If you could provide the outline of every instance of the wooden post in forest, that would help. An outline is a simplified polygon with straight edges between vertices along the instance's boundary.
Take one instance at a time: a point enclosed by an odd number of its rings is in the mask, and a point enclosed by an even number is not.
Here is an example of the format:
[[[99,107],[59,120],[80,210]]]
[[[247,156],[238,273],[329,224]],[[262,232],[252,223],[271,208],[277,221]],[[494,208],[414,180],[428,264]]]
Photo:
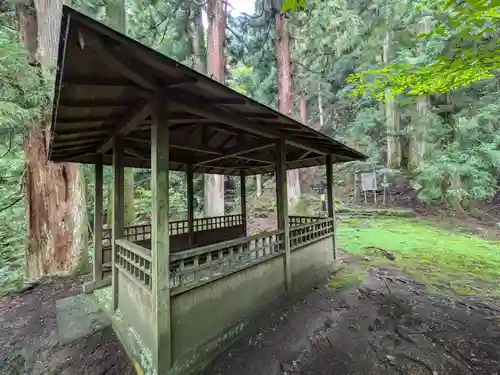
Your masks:
[[[326,168],[327,192],[327,203],[328,217],[333,219],[333,232],[332,241],[333,253],[334,259],[337,259],[336,242],[335,203],[334,199],[333,186],[333,158],[331,154],[325,156]]]
[[[290,241],[288,210],[287,180],[286,161],[286,146],[284,140],[279,140],[276,145],[276,191],[277,203],[278,229],[284,231],[283,238],[284,243],[283,246],[285,251],[284,254],[284,267],[286,288],[287,292],[291,290],[292,283],[291,276],[291,264]]]
[[[113,205],[112,250],[112,306],[115,311],[118,307],[118,270],[116,267],[116,253],[117,251],[116,240],[124,238],[124,161],[123,138],[121,135],[115,135],[113,142]]]
[[[244,229],[244,233],[246,237],[248,235],[247,228],[247,217],[246,196],[246,177],[243,171],[241,171],[240,174],[240,202],[241,208],[242,222]]]
[[[190,246],[194,245],[194,187],[193,168],[193,164],[187,164],[186,179],[187,177],[187,216],[188,224],[189,244]]]
[[[151,237],[152,267],[152,277],[153,317],[154,337],[153,359],[158,374],[166,374],[171,366],[172,349],[171,342],[170,280],[169,265],[170,258],[169,235],[169,135],[168,120],[169,116],[168,99],[162,95],[158,95],[154,100],[152,115],[151,136],[151,168],[152,190]]]

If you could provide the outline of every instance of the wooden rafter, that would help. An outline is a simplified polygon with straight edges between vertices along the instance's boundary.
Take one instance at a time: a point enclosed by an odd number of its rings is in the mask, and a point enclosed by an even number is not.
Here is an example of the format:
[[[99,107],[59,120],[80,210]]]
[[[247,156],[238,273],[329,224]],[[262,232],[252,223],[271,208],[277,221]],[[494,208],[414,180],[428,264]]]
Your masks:
[[[220,150],[221,156],[204,160],[195,164],[198,165],[209,164],[218,161],[229,158],[235,158],[254,151],[258,151],[269,147],[275,144],[268,141],[259,140],[259,141],[253,143],[247,146],[242,149],[243,146],[239,145],[227,150],[221,151]]]
[[[130,132],[149,115],[151,114],[151,102],[143,102],[135,108],[120,121],[119,121],[114,129],[112,134],[97,149],[97,153],[103,154],[112,147],[113,141],[114,136],[118,134],[121,135],[126,135]]]
[[[86,108],[90,109],[97,108],[109,108],[128,107],[134,105],[133,101],[122,102],[114,100],[84,100],[86,101],[80,100],[66,100],[58,102],[59,108]]]

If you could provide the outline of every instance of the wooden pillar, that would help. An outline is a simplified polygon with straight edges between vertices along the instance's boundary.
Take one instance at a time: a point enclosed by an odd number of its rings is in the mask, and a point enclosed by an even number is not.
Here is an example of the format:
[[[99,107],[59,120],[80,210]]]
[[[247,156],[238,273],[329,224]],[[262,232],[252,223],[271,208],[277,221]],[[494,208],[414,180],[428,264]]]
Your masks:
[[[112,303],[114,310],[116,310],[118,306],[118,270],[115,266],[116,262],[116,255],[117,247],[115,243],[117,239],[120,239],[124,237],[124,161],[123,138],[121,135],[115,135],[113,142],[113,205],[112,250]]]
[[[292,283],[291,276],[291,264],[290,241],[288,210],[287,183],[286,162],[286,146],[284,141],[281,140],[277,142],[276,149],[276,191],[277,203],[278,229],[284,231],[283,238],[284,242],[283,246],[284,250],[284,267],[286,287],[287,291],[291,290]]]
[[[102,268],[103,259],[102,246],[103,213],[103,164],[101,159],[99,162],[95,164],[95,181],[94,204],[94,245],[93,268],[93,279],[94,283],[98,283],[102,282],[103,275]]]
[[[333,253],[334,259],[337,259],[336,242],[335,204],[334,198],[333,185],[333,160],[332,155],[326,155],[325,160],[326,158],[326,169],[327,191],[327,201],[328,217],[333,218],[333,232],[332,241]]]
[[[245,236],[249,235],[248,234],[247,229],[247,216],[246,195],[246,177],[243,171],[241,171],[240,174],[240,196],[241,212],[243,223],[242,221]]]
[[[186,173],[187,183],[187,215],[188,225],[189,241],[189,245],[194,245],[194,185],[193,168],[193,164],[188,164]]]
[[[151,137],[151,163],[152,197],[151,232],[152,270],[153,322],[153,327],[155,334],[155,346],[152,351],[157,374],[166,374],[171,366],[172,349],[171,342],[170,280],[169,269],[170,258],[169,237],[169,136],[168,120],[169,115],[167,98],[159,94],[154,100],[152,114]]]

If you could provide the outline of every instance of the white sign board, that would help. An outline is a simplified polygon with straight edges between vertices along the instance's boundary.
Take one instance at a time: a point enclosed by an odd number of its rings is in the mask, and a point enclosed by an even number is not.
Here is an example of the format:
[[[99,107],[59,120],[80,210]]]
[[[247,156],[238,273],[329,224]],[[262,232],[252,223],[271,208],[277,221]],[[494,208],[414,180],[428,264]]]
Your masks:
[[[373,191],[377,190],[376,176],[377,175],[373,172],[369,173],[362,173],[360,174],[361,182],[361,187],[362,191]]]

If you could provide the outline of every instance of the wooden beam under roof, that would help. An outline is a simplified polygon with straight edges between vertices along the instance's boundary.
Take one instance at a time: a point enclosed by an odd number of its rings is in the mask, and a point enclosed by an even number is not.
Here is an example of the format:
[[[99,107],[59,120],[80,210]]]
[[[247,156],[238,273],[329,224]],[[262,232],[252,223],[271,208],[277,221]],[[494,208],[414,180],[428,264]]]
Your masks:
[[[115,100],[65,100],[59,102],[58,106],[61,108],[86,108],[90,109],[95,108],[109,108],[126,107],[130,107],[136,103],[133,101],[122,102]]]
[[[237,158],[245,154],[252,152],[261,150],[269,147],[274,145],[276,143],[272,142],[272,143],[267,140],[259,140],[248,145],[244,146],[240,145],[235,146],[227,150],[220,150],[221,155],[215,158],[207,159],[194,164],[198,166],[201,165],[208,164],[229,158]]]
[[[144,102],[139,105],[131,110],[122,120],[118,122],[111,135],[97,148],[97,153],[103,154],[112,147],[113,141],[114,136],[118,134],[123,136],[128,134],[131,131],[144,120],[147,116],[151,114],[152,105],[150,101],[148,102]]]

